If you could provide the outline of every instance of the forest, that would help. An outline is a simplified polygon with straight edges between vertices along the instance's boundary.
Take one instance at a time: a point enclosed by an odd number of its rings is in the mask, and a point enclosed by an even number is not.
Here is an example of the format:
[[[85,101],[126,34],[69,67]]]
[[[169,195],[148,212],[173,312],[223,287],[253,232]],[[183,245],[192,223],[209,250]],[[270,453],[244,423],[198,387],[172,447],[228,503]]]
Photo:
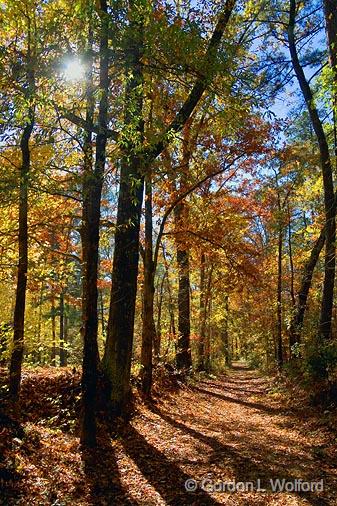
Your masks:
[[[0,504],[9,505],[292,505],[334,505],[337,486],[337,307],[336,303],[337,119],[337,0],[6,0],[0,2],[0,484]]]

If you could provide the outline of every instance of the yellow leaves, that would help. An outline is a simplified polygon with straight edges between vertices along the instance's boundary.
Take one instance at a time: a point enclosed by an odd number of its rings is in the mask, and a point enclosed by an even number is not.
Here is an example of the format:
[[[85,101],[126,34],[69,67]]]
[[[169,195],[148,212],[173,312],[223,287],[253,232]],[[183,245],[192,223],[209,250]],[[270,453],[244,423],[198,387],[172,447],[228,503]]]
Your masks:
[[[297,189],[295,199],[302,203],[303,208],[311,208],[312,206],[310,201],[315,200],[321,201],[322,197],[323,185],[322,176],[312,175],[312,177],[306,178],[302,185]],[[310,200],[307,198],[310,197]]]
[[[244,4],[244,9],[242,15],[243,19],[254,19],[257,15],[258,14],[262,16],[266,9],[266,3],[262,0],[247,0]]]
[[[53,146],[50,144],[41,145],[37,145],[32,143],[31,148],[31,158],[32,164],[34,168],[41,168],[39,169],[45,168],[48,164],[54,152]]]

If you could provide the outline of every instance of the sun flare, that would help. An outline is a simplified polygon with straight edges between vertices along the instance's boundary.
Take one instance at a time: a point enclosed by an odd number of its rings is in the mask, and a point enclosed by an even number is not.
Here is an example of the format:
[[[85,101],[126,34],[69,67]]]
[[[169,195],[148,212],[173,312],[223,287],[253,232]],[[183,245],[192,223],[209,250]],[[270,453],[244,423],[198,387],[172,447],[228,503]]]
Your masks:
[[[66,62],[64,71],[65,79],[68,81],[79,81],[83,79],[84,78],[85,70],[84,66],[80,60],[78,59],[71,59]]]

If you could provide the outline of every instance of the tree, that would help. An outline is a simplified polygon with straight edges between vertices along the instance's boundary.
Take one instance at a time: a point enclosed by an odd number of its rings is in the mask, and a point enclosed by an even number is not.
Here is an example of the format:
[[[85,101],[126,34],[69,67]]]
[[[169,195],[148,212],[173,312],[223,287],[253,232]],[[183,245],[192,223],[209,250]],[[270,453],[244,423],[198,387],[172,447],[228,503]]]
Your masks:
[[[142,387],[142,391],[145,396],[149,397],[151,392],[152,380],[152,352],[156,342],[156,329],[154,321],[154,298],[155,288],[154,283],[155,271],[155,267],[153,259],[153,235],[152,218],[153,214],[152,201],[152,180],[149,173],[145,181],[145,242],[143,254],[144,272],[143,299],[143,306],[142,317],[143,321],[142,330],[141,363],[142,369],[141,373]],[[157,350],[157,355],[160,353]]]
[[[332,0],[324,0],[324,9],[326,28],[329,53],[330,65],[332,72],[333,80],[332,78],[333,87],[332,92],[333,120],[335,151],[335,155],[337,158],[337,143],[336,120],[337,96],[337,53],[336,49],[337,45],[337,14],[335,2]]]
[[[112,289],[107,341],[104,358],[104,367],[111,384],[111,398],[113,411],[118,415],[125,409],[130,393],[130,373],[137,277],[138,272],[139,234],[141,207],[143,193],[144,175],[155,160],[169,143],[173,136],[182,129],[198,104],[208,85],[214,77],[215,72],[214,63],[220,43],[235,4],[234,0],[227,1],[219,17],[206,51],[204,62],[205,73],[197,79],[189,95],[171,123],[159,137],[159,141],[149,147],[142,147],[143,139],[143,92],[142,48],[144,17],[142,4],[136,1],[129,2],[130,31],[127,45],[126,66],[127,84],[125,98],[125,128],[132,131],[133,139],[126,139],[126,146],[121,162],[121,182],[119,194],[112,280]]]
[[[93,105],[91,76],[92,64],[89,60],[89,71],[87,89],[87,113],[86,122],[90,125],[86,134],[84,156],[82,229],[81,231],[83,263],[83,338],[84,342],[82,382],[83,408],[81,438],[81,443],[87,446],[96,446],[96,434],[95,411],[97,382],[99,359],[97,340],[98,324],[98,292],[97,288],[98,270],[99,236],[101,196],[106,156],[108,96],[109,77],[108,72],[109,67],[108,48],[108,17],[106,0],[100,0],[98,11],[100,22],[100,35],[99,46],[100,68],[99,86],[101,97],[99,103],[95,158],[95,166],[92,170],[91,130],[93,118]],[[92,51],[90,38],[89,34],[89,52]]]
[[[35,10],[26,6],[23,15],[26,22],[25,45],[21,62],[22,68],[25,78],[25,82],[22,88],[23,94],[24,109],[22,112],[25,119],[20,141],[21,159],[19,191],[19,228],[18,237],[19,249],[18,253],[19,257],[18,264],[16,296],[13,327],[14,327],[13,344],[10,366],[9,391],[10,395],[14,401],[18,401],[20,389],[22,363],[24,344],[24,332],[26,297],[28,265],[28,197],[29,175],[31,162],[30,145],[30,141],[34,126],[35,120],[35,69],[37,53],[36,25]]]
[[[333,301],[335,269],[335,249],[336,227],[335,221],[336,209],[333,184],[332,167],[328,144],[322,123],[315,105],[312,91],[305,75],[298,56],[295,38],[296,10],[296,0],[290,0],[290,4],[288,30],[288,36],[289,48],[293,66],[299,85],[306,103],[314,131],[316,135],[319,147],[323,180],[325,213],[325,272],[321,308],[319,333],[322,338],[327,339],[331,337],[331,324]]]

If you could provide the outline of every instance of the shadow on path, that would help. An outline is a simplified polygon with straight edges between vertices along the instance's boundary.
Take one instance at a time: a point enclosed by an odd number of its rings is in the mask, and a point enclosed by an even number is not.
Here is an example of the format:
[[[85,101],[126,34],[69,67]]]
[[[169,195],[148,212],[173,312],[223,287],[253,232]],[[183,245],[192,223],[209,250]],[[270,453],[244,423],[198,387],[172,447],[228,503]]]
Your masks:
[[[281,408],[276,408],[259,403],[246,401],[240,398],[227,396],[204,388],[201,388],[197,386],[193,386],[192,389],[205,395],[210,396],[216,397],[227,402],[229,402],[243,405],[253,409],[260,410],[272,415],[285,414],[285,410]],[[239,392],[241,391],[239,388]]]
[[[135,462],[144,476],[161,496],[167,504],[180,506],[181,505],[194,505],[199,504],[205,506],[219,505],[219,503],[202,490],[194,492],[186,492],[185,487],[185,481],[193,477],[188,475],[178,466],[174,462],[169,460],[165,455],[149,443],[144,436],[137,431],[133,426],[129,425],[127,429],[123,444],[127,453]]]
[[[132,460],[145,480],[146,486],[150,486],[157,494],[147,499],[146,490],[139,500],[130,497],[125,487],[125,476],[121,482],[119,474],[116,455],[110,441],[97,450],[83,455],[86,476],[90,483],[92,503],[96,505],[148,505],[164,504],[176,506],[214,506],[220,504],[237,505],[266,504],[278,497],[283,505],[307,503],[316,506],[328,506],[333,504],[330,493],[313,491],[285,493],[280,495],[272,494],[270,480],[282,479],[293,482],[296,478],[311,482],[323,478],[330,491],[335,481],[332,461],[320,470],[320,462],[310,451],[310,440],[299,436],[297,429],[301,422],[293,413],[281,406],[270,406],[266,391],[266,382],[244,366],[235,366],[231,375],[218,381],[204,381],[163,402],[148,406],[149,410],[125,427],[120,443],[120,451]],[[203,490],[188,493],[184,488],[187,479],[200,479],[210,475],[216,484],[220,481],[252,482],[256,484],[258,478],[267,490],[266,494],[255,492],[249,496],[244,493],[224,494],[210,494]],[[290,428],[278,426],[292,415]],[[261,396],[261,402],[253,402],[248,399],[252,394]],[[136,478],[130,484],[135,488]]]
[[[236,482],[251,482],[256,483],[258,477],[261,481],[262,485],[271,493],[270,480],[283,479],[292,482],[295,478],[293,474],[290,474],[284,461],[284,452],[273,449],[271,445],[267,447],[261,446],[261,453],[265,455],[265,459],[257,458],[255,450],[251,448],[251,456],[246,456],[250,449],[244,443],[245,450],[241,447],[236,450],[231,446],[223,443],[216,438],[206,435],[187,425],[176,420],[167,414],[157,408],[153,408],[153,411],[169,424],[212,448],[213,452],[210,457],[210,466],[218,461],[223,463],[224,459],[229,460],[229,466],[234,470]],[[306,499],[311,504],[315,506],[326,506],[330,504],[328,500],[317,496],[311,492],[297,492],[296,495]],[[310,481],[315,479],[315,475],[308,474],[305,478]],[[271,466],[270,455],[272,451],[272,464]],[[315,471],[310,469],[311,472]]]
[[[93,505],[102,506],[113,505],[138,506],[139,503],[129,497],[121,482],[114,449],[108,436],[104,436],[104,441],[99,441],[99,445],[96,449],[84,450],[82,453],[82,460],[84,464],[84,470],[87,483],[89,483],[90,493],[90,497]]]

